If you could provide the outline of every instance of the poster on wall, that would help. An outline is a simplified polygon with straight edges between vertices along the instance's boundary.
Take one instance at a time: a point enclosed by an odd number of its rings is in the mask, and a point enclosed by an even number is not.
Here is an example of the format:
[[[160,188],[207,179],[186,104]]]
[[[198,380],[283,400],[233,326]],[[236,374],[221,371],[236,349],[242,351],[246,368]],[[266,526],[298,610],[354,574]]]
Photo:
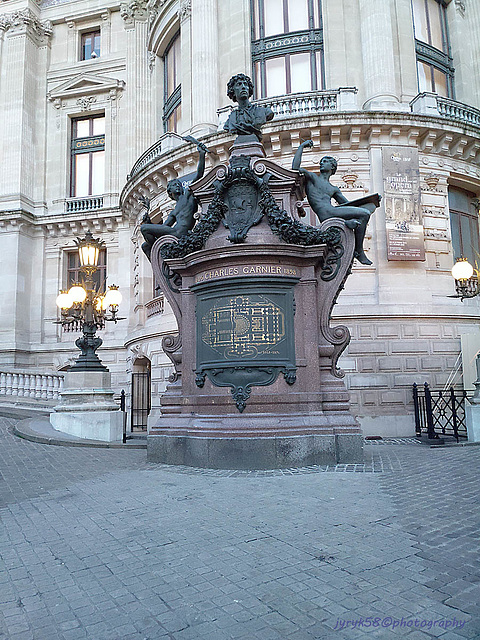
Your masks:
[[[387,241],[387,257],[389,261],[425,261],[424,232],[421,217],[420,194],[420,181],[418,152],[417,148],[399,147],[384,147],[382,151],[384,186],[384,203],[386,215]]]

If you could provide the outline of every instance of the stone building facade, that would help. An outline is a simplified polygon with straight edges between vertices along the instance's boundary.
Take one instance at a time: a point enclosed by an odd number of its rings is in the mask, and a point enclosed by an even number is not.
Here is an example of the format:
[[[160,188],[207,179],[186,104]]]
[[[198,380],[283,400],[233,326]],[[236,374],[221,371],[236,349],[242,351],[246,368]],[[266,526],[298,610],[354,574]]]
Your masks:
[[[89,229],[106,242],[106,283],[119,285],[124,299],[120,313],[127,319],[102,331],[101,358],[112,372],[115,390],[130,389],[132,372],[151,371],[152,421],[172,367],[161,348],[161,338],[175,330],[173,315],[153,282],[150,266],[140,250],[141,196],[149,197],[154,222],[171,209],[165,186],[172,177],[190,177],[197,163],[195,148],[180,136],[200,137],[216,155],[207,155],[207,167],[226,159],[233,137],[222,129],[231,107],[225,93],[227,80],[238,71],[251,75],[256,85],[255,101],[272,106],[276,117],[263,129],[266,154],[288,168],[299,143],[310,138],[315,146],[304,154],[302,167],[315,171],[322,155],[334,155],[339,165],[333,180],[351,200],[373,191],[385,196],[369,225],[366,248],[373,266],[356,265],[335,307],[335,320],[348,325],[353,338],[342,360],[354,410],[367,434],[411,435],[413,431],[411,384],[427,381],[435,388],[472,382],[471,364],[478,335],[478,301],[448,298],[454,291],[450,270],[456,257],[477,258],[480,176],[480,5],[472,0],[174,0],[117,2],[77,0],[4,0],[0,4],[0,251],[3,274],[0,313],[0,393],[17,393],[33,375],[50,375],[65,368],[75,355],[74,334],[56,324],[55,295],[77,277],[73,240]]]

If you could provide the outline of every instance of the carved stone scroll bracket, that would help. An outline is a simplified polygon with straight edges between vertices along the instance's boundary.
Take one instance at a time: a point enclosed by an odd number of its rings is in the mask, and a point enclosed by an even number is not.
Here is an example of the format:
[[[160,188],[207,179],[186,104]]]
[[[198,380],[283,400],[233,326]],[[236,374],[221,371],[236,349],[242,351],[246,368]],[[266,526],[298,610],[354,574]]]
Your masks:
[[[319,227],[320,231],[327,232],[334,227],[340,235],[339,240],[339,245],[342,249],[340,258],[334,256],[335,269],[325,278],[325,272],[329,258],[328,253],[322,264],[316,266],[320,276],[317,282],[326,284],[318,292],[318,305],[321,334],[328,344],[333,345],[333,353],[331,363],[331,372],[333,376],[340,378],[344,377],[344,373],[337,365],[338,359],[350,342],[350,332],[346,326],[341,325],[330,327],[331,312],[338,296],[344,286],[346,280],[352,269],[354,246],[354,232],[346,227],[344,221],[338,218],[331,218],[322,223]]]
[[[182,341],[180,333],[176,335],[170,334],[163,338],[162,343],[162,349],[171,361],[174,367],[174,371],[169,378],[169,382],[174,383],[181,383],[182,355]]]
[[[182,312],[181,307],[181,295],[178,286],[181,286],[180,277],[173,274],[169,266],[164,261],[161,255],[161,250],[163,246],[178,243],[178,239],[173,236],[163,236],[154,243],[151,253],[151,264],[154,275],[170,305],[175,315],[179,328],[181,325]]]
[[[231,393],[238,411],[242,413],[246,407],[247,402],[250,397],[253,386],[269,386],[275,382],[280,372],[283,372],[286,382],[291,385],[296,381],[296,370],[292,367],[288,368],[284,367],[266,366],[236,366],[232,367],[203,369],[196,372],[196,384],[199,388],[203,388],[207,376],[213,385],[220,387],[231,387]]]

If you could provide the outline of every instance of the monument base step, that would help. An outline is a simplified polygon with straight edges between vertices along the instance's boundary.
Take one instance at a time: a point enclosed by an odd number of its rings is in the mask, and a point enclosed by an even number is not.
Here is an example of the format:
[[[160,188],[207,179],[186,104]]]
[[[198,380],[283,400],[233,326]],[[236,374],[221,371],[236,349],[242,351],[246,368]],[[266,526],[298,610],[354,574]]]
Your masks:
[[[362,433],[348,434],[305,435],[270,437],[200,437],[196,435],[180,435],[150,434],[147,438],[147,457],[149,461],[174,465],[183,465],[201,468],[255,470],[302,467],[312,465],[334,465],[338,463],[364,463]]]

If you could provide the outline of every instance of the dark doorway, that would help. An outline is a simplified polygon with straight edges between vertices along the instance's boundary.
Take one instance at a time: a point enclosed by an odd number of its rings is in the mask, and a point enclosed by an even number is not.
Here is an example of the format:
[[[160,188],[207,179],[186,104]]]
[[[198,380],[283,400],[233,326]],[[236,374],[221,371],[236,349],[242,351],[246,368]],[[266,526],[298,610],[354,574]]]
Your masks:
[[[147,428],[147,419],[151,409],[151,381],[150,364],[145,358],[145,362],[136,361],[134,369],[138,369],[132,373],[131,417],[131,427],[132,431],[145,431]]]

